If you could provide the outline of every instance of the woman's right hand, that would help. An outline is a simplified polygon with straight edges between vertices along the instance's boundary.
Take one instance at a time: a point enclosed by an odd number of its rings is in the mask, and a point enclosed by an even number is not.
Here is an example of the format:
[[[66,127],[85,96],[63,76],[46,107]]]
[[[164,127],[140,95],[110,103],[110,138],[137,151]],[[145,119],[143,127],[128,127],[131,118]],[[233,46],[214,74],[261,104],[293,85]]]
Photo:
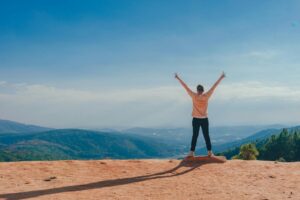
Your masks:
[[[222,79],[226,77],[225,72],[224,74],[224,70],[221,75],[221,77]]]
[[[178,79],[179,79],[179,77],[177,73],[175,73],[175,78]]]

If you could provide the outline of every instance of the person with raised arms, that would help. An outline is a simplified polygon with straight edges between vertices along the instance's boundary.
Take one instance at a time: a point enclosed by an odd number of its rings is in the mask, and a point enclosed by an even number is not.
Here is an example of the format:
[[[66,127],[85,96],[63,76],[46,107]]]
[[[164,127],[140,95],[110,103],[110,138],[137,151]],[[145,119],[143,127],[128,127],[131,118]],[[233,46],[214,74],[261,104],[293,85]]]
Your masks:
[[[176,72],[175,77],[181,84],[191,98],[192,100],[193,105],[192,116],[192,121],[193,133],[190,150],[188,157],[194,157],[195,155],[195,149],[199,133],[200,128],[201,126],[202,131],[205,141],[207,149],[208,156],[210,157],[214,155],[212,151],[212,147],[210,138],[209,133],[209,128],[208,111],[207,113],[208,107],[208,102],[214,91],[219,84],[225,77],[225,73],[223,72],[219,78],[211,88],[206,92],[205,93],[204,88],[200,83],[197,87],[197,92],[193,92],[185,83],[179,76]]]

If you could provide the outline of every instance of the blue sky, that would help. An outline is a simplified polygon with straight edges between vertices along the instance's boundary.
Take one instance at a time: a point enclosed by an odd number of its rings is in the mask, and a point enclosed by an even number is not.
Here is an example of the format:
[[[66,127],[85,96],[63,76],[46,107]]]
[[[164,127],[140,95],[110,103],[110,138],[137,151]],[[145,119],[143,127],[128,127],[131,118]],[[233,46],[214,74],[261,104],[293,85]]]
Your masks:
[[[191,108],[189,99],[173,77],[173,72],[178,72],[193,89],[199,82],[209,87],[224,69],[227,74],[227,78],[220,87],[210,105],[210,115],[212,123],[216,125],[283,123],[290,124],[299,123],[300,103],[298,99],[300,91],[300,56],[300,1],[283,1],[278,0],[260,1],[253,0],[243,1],[176,1],[172,0],[156,1],[117,1],[113,0],[101,1],[54,1],[3,1],[0,5],[0,118],[3,118],[57,127],[76,126],[80,127],[151,126],[189,126]],[[119,122],[116,126],[115,119]]]

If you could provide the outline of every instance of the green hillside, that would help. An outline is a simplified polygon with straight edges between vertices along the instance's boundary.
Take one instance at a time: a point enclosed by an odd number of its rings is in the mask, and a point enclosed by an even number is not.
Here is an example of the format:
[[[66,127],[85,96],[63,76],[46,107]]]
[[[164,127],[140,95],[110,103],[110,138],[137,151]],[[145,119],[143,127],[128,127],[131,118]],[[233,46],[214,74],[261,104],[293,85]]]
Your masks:
[[[52,130],[49,128],[32,125],[24,124],[8,120],[4,120],[0,119],[0,134],[9,133],[22,133],[31,132],[31,133],[35,132],[39,132],[43,131]]]
[[[75,129],[63,129],[29,134],[8,134],[0,135],[0,161],[29,160],[49,160],[72,159],[92,159],[115,158],[121,159],[138,158],[169,157],[176,155],[178,150],[166,144],[150,138],[145,137],[133,136],[122,134],[101,132]]]
[[[300,131],[296,129],[290,129],[292,130],[284,129],[278,134],[275,134],[265,139],[255,141],[253,143],[256,147],[259,153],[257,159],[262,160],[272,160],[289,161],[287,162],[294,161],[300,161]],[[227,156],[225,157],[230,158],[234,156],[238,155],[240,151],[240,147],[236,147],[236,148],[231,149],[220,154]]]

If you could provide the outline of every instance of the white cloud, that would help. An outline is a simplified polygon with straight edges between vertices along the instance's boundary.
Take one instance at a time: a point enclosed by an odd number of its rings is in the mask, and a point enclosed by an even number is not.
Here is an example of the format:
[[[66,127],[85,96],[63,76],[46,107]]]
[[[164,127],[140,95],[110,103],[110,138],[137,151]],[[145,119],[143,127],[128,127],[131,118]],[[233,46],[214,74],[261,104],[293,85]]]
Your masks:
[[[267,59],[272,59],[282,54],[283,53],[277,50],[254,50],[256,51],[251,51],[247,53],[241,54],[240,56],[244,58],[247,57],[245,58],[250,58]]]
[[[5,86],[7,82],[5,81],[0,81],[0,87],[3,86]]]
[[[220,85],[218,93],[218,96],[219,100],[243,99],[253,100],[254,99],[260,100],[277,99],[292,101],[296,101],[300,102],[300,90],[297,88],[293,88],[285,86],[276,85],[270,86],[272,85],[267,85],[260,82],[245,82],[243,83],[236,83]]]
[[[191,106],[190,100],[183,89],[178,86],[169,86],[153,88],[137,89],[125,89],[100,90],[96,91],[92,90],[82,90],[66,88],[60,88],[39,84],[32,85],[28,84],[16,84],[6,83],[0,85],[0,117],[15,120],[57,127],[108,126],[112,127],[129,126],[182,126],[189,125]],[[224,122],[228,123],[232,123],[236,122],[245,123],[250,119],[255,119],[255,115],[263,116],[267,116],[271,109],[274,116],[282,116],[283,112],[280,110],[280,106],[291,104],[290,110],[286,105],[283,110],[286,117],[282,122],[290,122],[295,116],[293,115],[289,116],[288,113],[297,111],[296,105],[300,105],[300,90],[298,89],[277,85],[272,86],[257,82],[244,82],[238,83],[225,84],[220,85],[212,99],[210,110],[210,114],[216,119],[215,124]],[[242,108],[250,114],[242,117],[238,113],[243,112]],[[1,89],[9,89],[14,92],[1,92]],[[255,112],[249,111],[254,108],[259,107]],[[272,116],[269,116],[268,122],[272,122]]]
[[[179,87],[161,87],[155,88],[119,90],[100,90],[96,91],[90,90],[64,89],[45,85],[37,84],[33,85],[23,84],[6,84],[6,86],[14,91],[14,94],[7,95],[12,98],[17,96],[27,100],[35,101],[37,100],[46,99],[50,102],[72,102],[76,103],[101,101],[102,102],[127,102],[140,101],[157,98],[161,101],[175,100],[179,101],[183,99],[178,97],[177,93],[181,90]]]

